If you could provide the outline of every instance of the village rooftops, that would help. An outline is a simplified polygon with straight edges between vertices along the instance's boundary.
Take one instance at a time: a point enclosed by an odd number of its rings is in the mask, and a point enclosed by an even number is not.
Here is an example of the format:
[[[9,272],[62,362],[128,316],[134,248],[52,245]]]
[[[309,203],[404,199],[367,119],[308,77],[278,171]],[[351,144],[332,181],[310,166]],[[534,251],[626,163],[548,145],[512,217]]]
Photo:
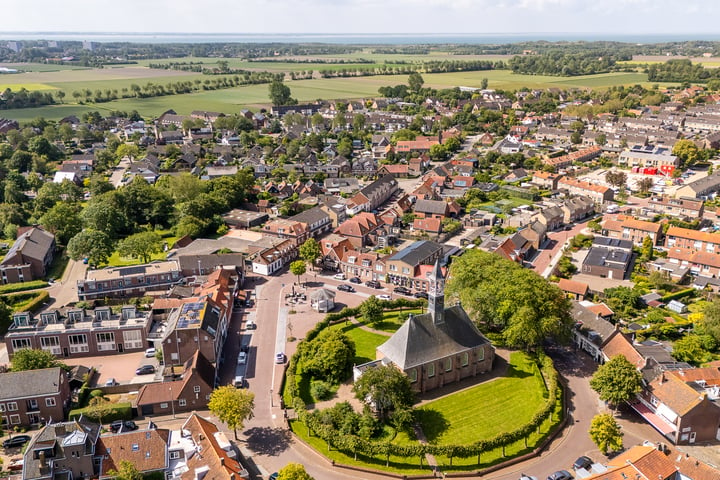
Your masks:
[[[122,279],[129,276],[146,275],[154,275],[171,274],[180,270],[179,266],[176,261],[161,261],[143,265],[123,267],[116,267],[93,270],[88,270],[86,274],[86,281],[101,281]]]

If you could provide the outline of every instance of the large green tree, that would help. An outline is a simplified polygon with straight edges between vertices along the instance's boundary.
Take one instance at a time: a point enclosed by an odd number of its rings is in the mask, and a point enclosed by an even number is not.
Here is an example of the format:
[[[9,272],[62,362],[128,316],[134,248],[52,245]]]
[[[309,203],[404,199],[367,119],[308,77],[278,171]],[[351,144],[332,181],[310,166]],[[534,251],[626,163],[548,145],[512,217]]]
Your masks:
[[[458,298],[465,309],[480,328],[485,331],[500,331],[508,345],[529,349],[541,344],[547,337],[553,337],[561,342],[569,339],[573,321],[570,315],[570,303],[560,289],[532,271],[524,268],[517,263],[504,259],[498,255],[477,250],[472,250],[455,259],[452,264],[446,290],[447,299]]]
[[[384,419],[392,412],[398,410],[406,410],[414,403],[414,397],[410,381],[403,372],[391,365],[383,365],[373,368],[367,369],[355,383],[353,387],[356,398],[362,401],[371,403],[377,411],[379,417]]]
[[[79,207],[75,204],[69,204],[64,202],[60,202],[55,205],[40,217],[39,221],[44,229],[54,234],[58,242],[65,246],[70,239],[82,230],[82,223],[79,213]]]
[[[704,315],[702,319],[697,322],[696,328],[700,333],[707,334],[713,337],[718,344],[720,344],[720,298],[715,298],[713,301],[707,304],[703,311]]]
[[[679,140],[673,145],[672,154],[677,156],[681,161],[684,167],[688,167],[695,163],[700,157],[700,151],[696,144],[691,140],[683,139],[684,140]]]
[[[291,105],[297,103],[291,96],[291,89],[280,80],[273,80],[269,85],[269,97],[271,101],[274,106]]]
[[[297,276],[299,285],[301,283],[300,278],[304,273],[305,274],[307,269],[304,260],[297,260],[292,262],[291,263],[289,269],[292,274]]]
[[[67,248],[68,256],[74,260],[79,260],[84,258],[88,258],[88,263],[96,266],[106,262],[113,252],[113,244],[111,239],[106,233],[96,230],[86,229],[74,236],[68,243]]]
[[[384,309],[380,302],[375,295],[372,295],[364,301],[360,306],[360,312],[363,318],[363,322],[371,324],[376,323],[383,319],[383,315]]]
[[[623,449],[623,433],[620,426],[612,415],[608,414],[599,414],[592,418],[589,434],[592,440],[605,456],[611,451],[619,451]]]
[[[85,228],[103,232],[110,238],[117,238],[118,234],[127,228],[127,223],[123,210],[112,203],[106,201],[114,192],[108,192],[107,194],[96,197],[92,200],[82,212],[81,217],[82,223]]]
[[[605,401],[615,407],[634,398],[636,394],[640,392],[642,387],[642,377],[640,373],[633,364],[629,362],[625,356],[621,355],[617,355],[601,366],[600,365],[590,381],[590,385],[592,389],[599,393],[600,399]]]
[[[408,85],[411,91],[418,93],[422,88],[424,84],[424,80],[421,74],[416,72],[412,72],[408,77]]]
[[[21,349],[14,353],[11,363],[11,371],[20,371],[35,370],[55,367],[68,368],[65,364],[59,361],[51,352],[40,349]]]
[[[245,420],[253,418],[254,402],[255,394],[247,389],[238,389],[231,385],[217,387],[212,393],[208,405],[208,409],[230,428],[234,431],[235,438],[237,441],[237,428],[243,428]]]
[[[290,463],[278,471],[277,480],[314,480],[314,477],[310,476],[306,471],[304,466],[302,464],[294,463]]]
[[[151,231],[141,232],[129,236],[119,242],[118,249],[120,255],[139,259],[144,263],[148,263],[153,255],[162,251],[162,237],[156,233]]]
[[[309,238],[300,246],[299,251],[299,255],[302,260],[313,266],[321,254],[321,249],[319,243],[313,238]]]
[[[354,342],[342,331],[333,329],[325,329],[312,340],[301,344],[300,351],[300,368],[304,371],[309,373],[316,378],[326,380],[332,383],[339,383],[345,380],[350,374],[354,361],[356,350]]]

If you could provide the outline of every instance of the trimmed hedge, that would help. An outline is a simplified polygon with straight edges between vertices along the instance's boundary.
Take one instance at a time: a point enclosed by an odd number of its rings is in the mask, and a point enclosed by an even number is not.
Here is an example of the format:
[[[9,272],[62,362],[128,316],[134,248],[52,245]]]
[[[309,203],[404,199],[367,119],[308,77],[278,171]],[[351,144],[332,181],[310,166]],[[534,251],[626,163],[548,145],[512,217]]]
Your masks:
[[[446,445],[418,444],[414,445],[398,445],[388,442],[376,442],[353,435],[344,434],[321,422],[305,408],[305,404],[300,395],[299,383],[303,374],[296,371],[299,359],[299,353],[294,354],[290,359],[286,373],[283,397],[287,405],[294,409],[300,421],[308,427],[309,431],[321,438],[330,446],[351,456],[361,454],[373,457],[384,455],[388,461],[390,456],[410,458],[422,458],[427,454],[450,457],[466,458],[477,456],[479,464],[481,454],[499,448],[503,448],[524,439],[537,430],[547,420],[551,418],[557,407],[557,403],[562,399],[558,376],[551,359],[542,352],[537,353],[537,364],[548,391],[548,396],[544,406],[533,417],[528,423],[513,431],[502,433],[488,440],[483,440],[467,445],[450,444]],[[308,333],[304,341],[310,341],[331,324],[360,314],[360,307],[345,308],[339,312],[329,314]],[[400,298],[395,300],[382,302],[386,309],[397,307],[416,307],[424,304],[425,300],[411,300]]]
[[[17,283],[13,283],[0,286],[0,294],[7,294],[11,293],[37,289],[44,288],[48,286],[48,282],[41,280],[36,280],[34,281]]]
[[[696,289],[691,287],[687,289],[681,290],[677,292],[663,296],[660,300],[664,303],[667,303],[674,300],[688,296],[692,296],[696,293]]]
[[[130,402],[114,403],[111,412],[104,416],[102,419],[104,423],[109,423],[116,420],[128,420],[132,419],[132,405]],[[74,409],[69,412],[68,417],[71,421],[77,418],[81,415],[95,421],[100,420],[94,416],[92,407],[86,407],[84,408]]]
[[[45,302],[49,300],[50,296],[48,291],[42,290],[43,291],[28,293],[17,293],[8,295],[5,297],[7,302],[12,308],[14,312],[19,312],[28,311],[33,313],[40,309]]]

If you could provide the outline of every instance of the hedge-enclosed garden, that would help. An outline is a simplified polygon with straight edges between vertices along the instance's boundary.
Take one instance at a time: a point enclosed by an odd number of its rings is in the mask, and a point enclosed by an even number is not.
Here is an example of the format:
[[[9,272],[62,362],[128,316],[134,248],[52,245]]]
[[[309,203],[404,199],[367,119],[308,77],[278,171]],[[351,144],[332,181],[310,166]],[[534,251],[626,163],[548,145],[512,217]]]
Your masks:
[[[561,387],[551,359],[543,354],[511,353],[507,375],[420,405],[413,410],[413,421],[420,425],[428,441],[425,445],[417,441],[410,423],[382,422],[366,409],[362,413],[354,411],[348,402],[336,403],[333,407],[322,410],[307,407],[320,399],[314,398],[316,380],[304,366],[303,351],[308,351],[300,347],[290,360],[286,376],[283,397],[286,407],[295,409],[295,419],[290,422],[295,434],[336,463],[406,474],[428,474],[429,468],[425,459],[427,454],[433,455],[443,471],[467,471],[480,470],[518,455],[528,453],[539,445],[561,421],[563,413]],[[360,306],[329,314],[308,333],[303,343],[327,336],[326,330],[342,332],[355,345],[355,365],[374,359],[374,349],[389,337],[363,328],[357,323],[363,320]],[[381,302],[386,310],[382,320],[372,324],[373,329],[391,333],[401,325],[407,313],[424,307],[424,301],[397,300]],[[334,391],[340,382],[329,387]]]

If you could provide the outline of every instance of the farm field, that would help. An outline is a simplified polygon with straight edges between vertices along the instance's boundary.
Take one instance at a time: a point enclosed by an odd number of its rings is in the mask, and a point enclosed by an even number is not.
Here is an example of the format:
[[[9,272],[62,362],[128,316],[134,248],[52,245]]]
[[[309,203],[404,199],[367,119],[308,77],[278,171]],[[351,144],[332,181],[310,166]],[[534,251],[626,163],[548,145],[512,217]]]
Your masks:
[[[268,88],[266,84],[242,86],[234,88],[163,97],[123,99],[100,104],[70,105],[72,91],[79,88],[100,89],[119,89],[129,87],[132,83],[143,84],[148,82],[163,83],[179,80],[207,79],[209,77],[198,74],[151,69],[134,66],[122,68],[25,74],[31,83],[40,83],[67,90],[66,105],[61,105],[4,111],[2,116],[23,122],[41,116],[51,120],[58,120],[70,114],[80,114],[85,111],[136,110],[146,117],[155,117],[171,108],[180,114],[188,114],[193,110],[216,111],[231,114],[245,108],[256,109],[269,106]],[[642,73],[613,73],[575,77],[565,77],[518,75],[506,70],[424,74],[425,85],[436,88],[451,88],[457,86],[479,87],[483,78],[488,78],[489,88],[508,90],[524,88],[592,88],[601,89],[617,85],[652,85]],[[286,81],[292,92],[292,96],[302,102],[339,99],[353,99],[376,96],[379,87],[404,83],[408,80],[406,75],[376,76]],[[18,75],[13,75],[13,84],[18,85]],[[158,75],[154,77],[143,76],[148,74]],[[53,81],[52,76],[60,77]]]

